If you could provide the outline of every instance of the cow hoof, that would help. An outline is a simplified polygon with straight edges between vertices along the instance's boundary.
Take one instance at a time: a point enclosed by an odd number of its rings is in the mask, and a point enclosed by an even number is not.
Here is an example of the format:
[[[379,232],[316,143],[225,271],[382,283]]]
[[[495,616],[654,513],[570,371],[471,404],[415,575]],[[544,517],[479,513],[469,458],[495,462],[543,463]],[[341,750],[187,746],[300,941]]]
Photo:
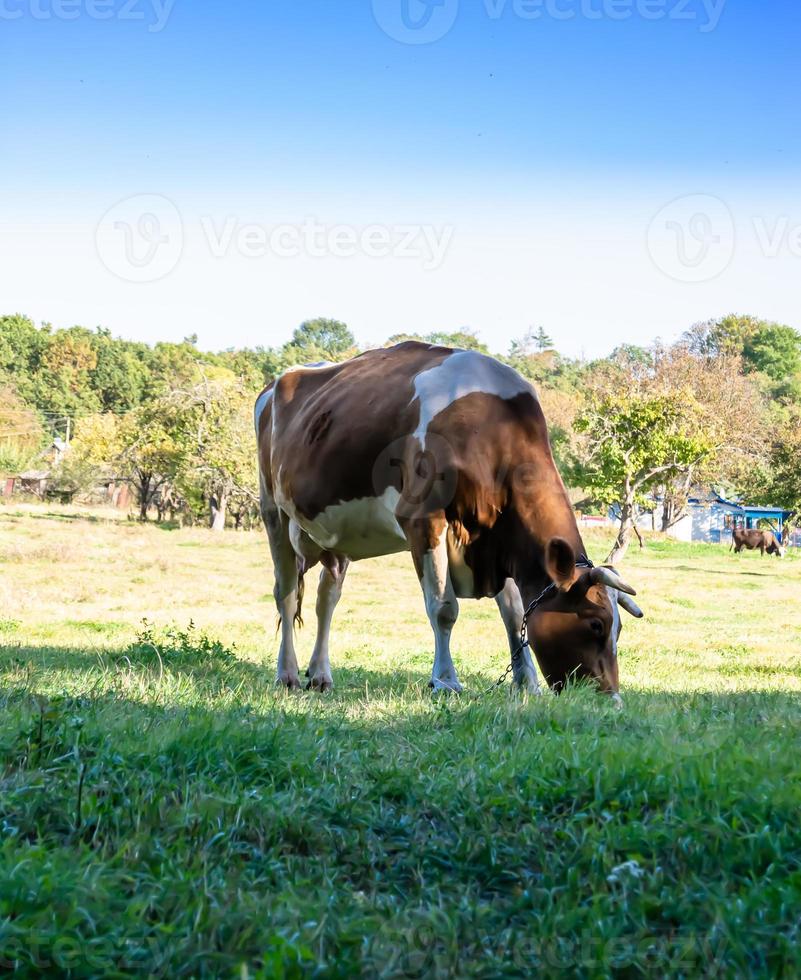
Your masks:
[[[333,678],[322,675],[315,677],[311,677],[306,686],[306,690],[312,690],[321,693],[325,693],[331,691],[333,688]]]
[[[537,677],[529,672],[523,672],[519,677],[515,677],[513,683],[513,688],[521,693],[525,693],[534,696],[538,696],[542,695],[542,690],[539,684]]]
[[[301,686],[297,674],[282,674],[284,675],[279,675],[276,681],[276,686],[288,690],[300,690]]]
[[[433,678],[429,682],[428,686],[435,693],[440,691],[452,694],[461,694],[463,690],[462,686],[456,679],[450,680],[445,680]]]
[[[518,694],[535,697],[540,697],[544,694],[541,688],[538,684],[531,684],[524,681],[519,683],[516,682],[513,686],[513,688]]]

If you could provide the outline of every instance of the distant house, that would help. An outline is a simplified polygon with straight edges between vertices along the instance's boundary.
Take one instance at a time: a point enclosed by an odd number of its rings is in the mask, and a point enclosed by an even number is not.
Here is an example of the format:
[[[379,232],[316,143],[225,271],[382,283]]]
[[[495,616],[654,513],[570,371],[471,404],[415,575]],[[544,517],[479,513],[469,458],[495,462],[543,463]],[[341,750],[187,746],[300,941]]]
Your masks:
[[[576,515],[578,524],[583,527],[594,528],[607,528],[617,525],[619,518],[611,513],[607,516],[601,515],[588,515],[577,511]]]
[[[49,447],[42,453],[42,457],[53,466],[57,466],[60,462],[64,454],[69,448],[69,444],[57,436],[53,440]]]
[[[690,498],[687,513],[666,533],[672,538],[686,542],[731,543],[734,528],[755,528],[768,525],[780,541],[784,522],[791,512],[778,507],[756,506],[732,502],[713,492],[705,495],[701,494]],[[637,526],[644,530],[658,529],[658,522],[662,503],[658,501],[654,512],[641,514]]]
[[[45,450],[40,453],[37,459],[41,463],[46,464],[48,468],[32,469],[12,475],[6,476],[0,488],[0,495],[10,497],[16,493],[33,495],[43,499],[47,495],[48,484],[52,470],[61,460],[65,452],[69,449],[69,445],[59,437],[55,437]]]
[[[49,471],[45,470],[29,470],[19,474],[17,481],[18,486],[12,489],[18,489],[21,493],[31,494],[44,499],[46,492],[49,475]]]

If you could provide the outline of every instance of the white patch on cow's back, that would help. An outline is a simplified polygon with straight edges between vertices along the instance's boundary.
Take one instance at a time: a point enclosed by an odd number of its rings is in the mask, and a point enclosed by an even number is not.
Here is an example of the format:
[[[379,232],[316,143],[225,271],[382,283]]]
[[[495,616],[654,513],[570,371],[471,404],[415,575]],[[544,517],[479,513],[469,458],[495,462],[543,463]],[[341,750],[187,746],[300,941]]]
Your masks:
[[[397,490],[389,487],[381,496],[355,499],[330,505],[314,518],[310,519],[298,513],[292,502],[279,489],[277,499],[281,507],[321,549],[355,560],[376,557],[408,550],[408,541],[395,516],[395,510],[400,496]]]
[[[531,393],[536,399],[536,393],[533,387],[511,368],[490,357],[474,351],[459,350],[447,356],[441,363],[418,374],[414,381],[414,399],[419,400],[420,412],[415,437],[422,442],[432,419],[456,401],[472,393],[494,394],[503,399],[510,399],[522,393]]]
[[[262,415],[273,394],[273,389],[269,388],[260,394],[255,404],[254,411],[254,424],[257,435],[259,431],[259,423]]]

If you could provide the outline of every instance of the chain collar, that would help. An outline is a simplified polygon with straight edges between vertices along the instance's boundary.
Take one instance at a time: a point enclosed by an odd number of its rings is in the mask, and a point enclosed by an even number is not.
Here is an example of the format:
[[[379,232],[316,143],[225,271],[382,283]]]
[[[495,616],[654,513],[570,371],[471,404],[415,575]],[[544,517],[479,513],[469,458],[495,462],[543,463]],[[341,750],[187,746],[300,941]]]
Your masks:
[[[540,603],[557,591],[557,587],[555,583],[551,582],[529,605],[524,613],[520,629],[521,647],[528,645],[527,636],[527,619]],[[584,568],[591,569],[595,567],[592,562],[586,555],[580,554],[575,564],[577,568]]]
[[[527,636],[528,618],[539,605],[557,591],[557,585],[552,581],[543,590],[529,605],[526,609],[523,616],[520,629],[520,642],[511,657],[511,661],[504,673],[489,690],[501,686],[520,660],[523,649],[529,645]],[[585,554],[581,554],[576,561],[576,567],[590,569],[595,567],[593,563]]]

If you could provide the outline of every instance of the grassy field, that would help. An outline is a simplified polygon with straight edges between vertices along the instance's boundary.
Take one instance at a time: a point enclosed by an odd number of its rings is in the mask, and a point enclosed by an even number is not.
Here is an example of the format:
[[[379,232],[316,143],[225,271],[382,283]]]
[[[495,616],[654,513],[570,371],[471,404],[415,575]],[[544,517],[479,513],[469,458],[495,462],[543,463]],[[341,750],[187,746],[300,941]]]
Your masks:
[[[463,603],[453,642],[465,696],[432,700],[427,688],[433,644],[408,555],[352,566],[332,633],[333,695],[285,694],[273,688],[276,646],[267,541],[260,535],[145,527],[71,509],[0,509],[0,966],[34,974],[270,977],[441,976],[798,976],[801,972],[801,560],[734,556],[719,547],[657,542],[629,556],[624,574],[638,589],[645,620],[625,619],[620,668],[624,712],[587,690],[526,700],[502,691],[474,700],[507,663],[502,627],[493,602]],[[589,537],[591,558],[602,558],[608,540]],[[304,659],[312,647],[311,623],[299,636]],[[313,576],[305,605],[313,621]]]

